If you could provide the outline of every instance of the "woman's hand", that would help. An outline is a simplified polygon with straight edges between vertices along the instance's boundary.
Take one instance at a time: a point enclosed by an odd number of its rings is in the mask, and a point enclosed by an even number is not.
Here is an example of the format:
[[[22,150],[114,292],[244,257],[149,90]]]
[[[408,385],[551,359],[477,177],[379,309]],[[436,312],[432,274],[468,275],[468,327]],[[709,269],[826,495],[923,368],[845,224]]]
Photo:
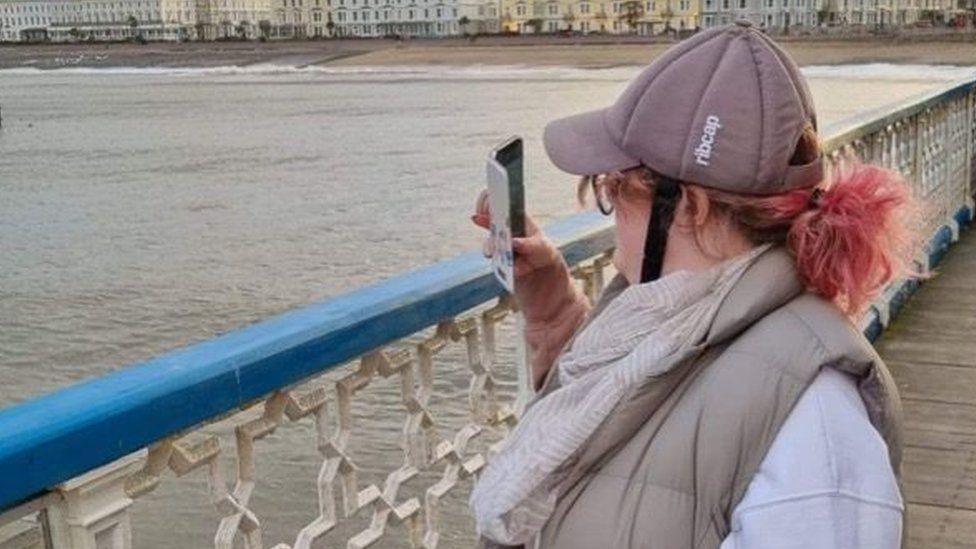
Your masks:
[[[531,217],[527,215],[525,220],[526,236],[512,238],[514,258],[515,295],[527,323],[545,322],[557,317],[568,297],[576,297],[570,293],[574,288],[567,264],[556,247],[545,235]],[[474,215],[471,216],[472,221],[481,228],[489,229],[491,220],[486,189],[477,198]],[[492,255],[490,238],[486,238],[484,244],[484,253],[488,258]]]
[[[556,356],[589,310],[589,303],[573,282],[566,262],[556,247],[545,235],[528,214],[525,220],[526,236],[513,238],[515,289],[515,296],[525,320],[525,336],[531,352],[530,360],[532,368],[534,387],[538,389]],[[486,189],[478,196],[472,221],[481,228],[489,229],[491,220]],[[485,238],[485,256],[491,256],[490,239]]]

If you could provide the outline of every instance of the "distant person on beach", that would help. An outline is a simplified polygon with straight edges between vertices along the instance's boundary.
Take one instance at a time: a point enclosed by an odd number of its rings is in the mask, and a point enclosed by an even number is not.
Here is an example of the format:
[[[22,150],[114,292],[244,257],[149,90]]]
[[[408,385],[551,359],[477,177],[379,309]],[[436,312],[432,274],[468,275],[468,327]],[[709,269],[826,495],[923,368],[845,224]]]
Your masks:
[[[615,275],[593,307],[576,287],[558,250],[529,218],[526,237],[516,239],[516,297],[522,310],[536,396],[476,484],[470,501],[483,547],[710,549],[887,549],[901,547],[904,505],[898,479],[901,456],[900,400],[890,374],[855,322],[881,288],[897,276],[924,276],[910,266],[918,240],[911,225],[918,205],[896,173],[854,162],[828,175],[816,132],[817,119],[807,83],[788,53],[747,22],[702,32],[674,46],[644,69],[610,107],[549,122],[543,135],[547,154],[559,169],[582,176],[578,191],[581,203],[591,191],[598,209],[616,220]],[[485,228],[490,220],[484,194],[480,195],[472,220]]]

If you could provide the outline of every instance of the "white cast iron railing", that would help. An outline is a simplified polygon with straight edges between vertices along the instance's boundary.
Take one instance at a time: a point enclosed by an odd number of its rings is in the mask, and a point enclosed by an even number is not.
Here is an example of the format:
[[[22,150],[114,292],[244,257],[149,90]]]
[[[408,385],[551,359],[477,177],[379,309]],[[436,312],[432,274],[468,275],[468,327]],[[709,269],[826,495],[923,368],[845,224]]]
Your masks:
[[[132,546],[136,505],[171,476],[206,486],[215,536],[195,540],[192,546],[301,548],[411,545],[425,547],[470,545],[471,535],[458,534],[454,522],[464,515],[464,492],[491,454],[491,449],[517,420],[521,402],[528,394],[513,303],[493,280],[480,253],[472,252],[218,337],[0,411],[0,547],[123,548]],[[969,81],[836,124],[822,131],[832,169],[855,156],[902,172],[929,206],[923,223],[931,239],[921,263],[934,264],[972,216],[973,143],[976,138],[976,81]],[[284,542],[270,545],[262,534],[276,518],[274,512],[259,516],[254,505],[256,490],[270,490],[259,473],[278,440],[270,442],[278,429],[301,429],[308,435],[289,438],[315,448],[320,460],[315,497],[308,498],[309,520]],[[581,214],[547,227],[591,300],[600,292],[612,244],[610,221],[595,214]],[[390,470],[364,476],[356,440],[376,441],[356,426],[367,419],[353,408],[375,390],[398,393],[391,407],[377,407],[401,426]],[[448,374],[467,379],[467,415],[449,422],[434,412],[438,378]],[[878,335],[913,284],[893,284],[863,318],[863,330],[872,339]]]

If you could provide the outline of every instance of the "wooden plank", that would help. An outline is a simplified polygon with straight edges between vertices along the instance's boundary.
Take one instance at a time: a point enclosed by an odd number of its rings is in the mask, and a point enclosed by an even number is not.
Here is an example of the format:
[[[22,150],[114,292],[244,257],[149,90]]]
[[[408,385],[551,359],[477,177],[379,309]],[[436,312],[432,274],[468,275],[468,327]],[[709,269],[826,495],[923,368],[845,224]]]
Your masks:
[[[906,549],[976,549],[976,511],[946,508],[935,506],[915,504],[909,504],[907,510],[907,538]]]
[[[882,358],[889,357],[893,360],[899,360],[907,362],[927,362],[958,366],[976,367],[976,338],[966,341],[959,338],[946,338],[933,335],[928,337],[899,334],[898,338],[885,338],[877,343],[876,347]]]
[[[903,458],[902,476],[906,499],[911,503],[918,503],[971,510],[976,511],[976,450],[946,450],[908,446],[904,449]]]
[[[969,406],[909,398],[903,398],[903,424],[905,445],[917,446],[947,450],[970,449],[976,450],[976,406]]]
[[[902,309],[889,327],[890,332],[886,331],[882,336],[882,340],[896,337],[896,333],[904,329],[912,329],[917,325],[927,327],[945,327],[950,330],[955,327],[964,332],[968,330],[970,334],[976,333],[976,315],[960,315],[957,311],[927,308],[912,305]]]
[[[957,323],[935,324],[926,324],[918,317],[915,322],[902,324],[897,327],[891,329],[890,337],[878,341],[877,346],[886,351],[891,346],[893,352],[901,343],[915,345],[924,350],[946,346],[958,347],[967,350],[976,347],[976,341],[973,337],[974,332]],[[889,357],[898,360],[900,356],[896,354]],[[976,310],[972,313],[976,317]]]
[[[976,287],[976,283],[968,280],[960,274],[947,275],[942,274],[923,284],[914,296],[916,301],[929,306],[933,304],[937,306],[949,302],[970,307],[976,309],[976,296],[973,292]]]
[[[908,304],[921,304],[921,309],[926,310],[941,310],[945,308],[951,311],[957,311],[965,313],[971,313],[976,312],[976,288],[966,289],[944,288],[932,288],[923,293],[921,288],[914,301],[909,299]]]
[[[904,362],[900,360],[887,360],[886,364],[894,377],[902,397],[932,400],[943,402],[976,405],[976,367],[958,367],[921,362]]]

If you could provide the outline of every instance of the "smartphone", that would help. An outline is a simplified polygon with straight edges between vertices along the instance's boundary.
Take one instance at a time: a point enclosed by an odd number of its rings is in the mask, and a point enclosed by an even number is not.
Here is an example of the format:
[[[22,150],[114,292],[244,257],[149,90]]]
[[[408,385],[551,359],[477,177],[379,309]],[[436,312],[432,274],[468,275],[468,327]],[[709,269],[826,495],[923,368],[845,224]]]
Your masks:
[[[514,292],[514,255],[512,247],[512,237],[525,236],[525,216],[522,159],[522,139],[515,135],[491,150],[487,164],[487,186],[491,216],[490,237],[494,251],[491,262],[494,275],[508,292]]]
[[[525,237],[525,212],[523,168],[523,139],[518,136],[512,136],[501,143],[491,151],[491,158],[504,168],[507,174],[509,203],[509,219],[511,226],[512,235],[516,237]]]

